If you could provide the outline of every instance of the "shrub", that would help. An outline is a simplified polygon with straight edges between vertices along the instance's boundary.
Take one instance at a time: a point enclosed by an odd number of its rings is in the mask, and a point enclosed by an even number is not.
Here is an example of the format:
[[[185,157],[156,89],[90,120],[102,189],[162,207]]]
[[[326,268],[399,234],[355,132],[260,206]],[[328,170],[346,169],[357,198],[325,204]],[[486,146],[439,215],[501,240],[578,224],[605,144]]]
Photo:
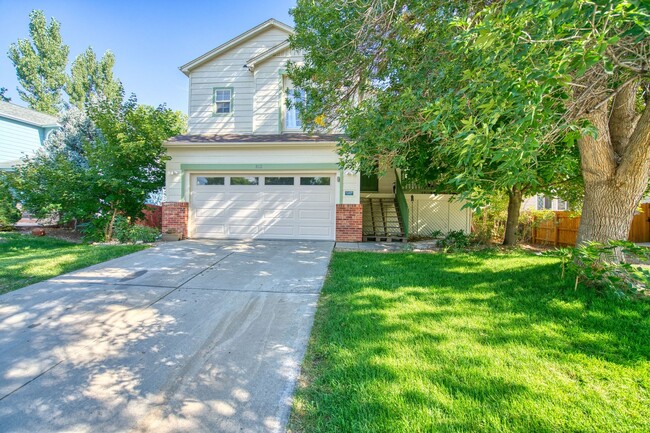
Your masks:
[[[160,235],[160,231],[155,228],[148,227],[131,224],[129,218],[119,215],[115,217],[113,233],[113,238],[121,243],[138,242],[143,242],[147,243],[156,241]],[[110,216],[100,216],[87,223],[78,225],[84,233],[84,240],[91,242],[99,242],[110,241],[105,236],[105,230]]]
[[[636,267],[625,261],[630,259],[641,260],[650,258],[650,250],[628,241],[610,241],[606,244],[592,242],[573,248],[561,248],[544,254],[561,258],[562,279],[568,271],[575,274],[575,289],[580,284],[601,293],[609,292],[621,297],[642,295],[648,292],[648,284],[650,280],[650,271],[641,267]]]
[[[154,228],[131,224],[127,218],[123,216],[116,216],[114,224],[114,230],[113,234],[115,239],[122,243],[133,242],[153,242],[157,240],[160,235],[160,231]]]
[[[0,175],[0,230],[12,229],[14,223],[18,221],[21,217],[21,213],[17,207],[17,202],[11,191],[4,175]]]
[[[441,248],[446,252],[465,249],[469,247],[471,243],[471,239],[469,235],[465,234],[463,230],[449,231],[445,237],[437,241],[437,246]]]

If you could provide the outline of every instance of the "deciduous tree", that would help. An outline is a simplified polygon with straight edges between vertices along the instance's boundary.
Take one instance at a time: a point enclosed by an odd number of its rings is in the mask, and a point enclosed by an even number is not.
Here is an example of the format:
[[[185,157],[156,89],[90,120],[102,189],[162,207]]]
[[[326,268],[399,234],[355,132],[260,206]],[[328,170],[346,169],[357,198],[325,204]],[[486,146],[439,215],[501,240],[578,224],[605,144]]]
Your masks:
[[[510,202],[505,244],[515,244],[519,211],[524,195],[551,189],[553,184],[575,178],[577,165],[573,149],[559,146],[559,141],[546,146],[528,135],[537,123],[521,114],[529,108],[509,105],[508,92],[521,91],[516,84],[503,88],[498,81],[482,86],[481,91],[498,113],[486,119],[477,118],[478,105],[471,101],[473,75],[469,73],[478,54],[464,49],[464,36],[472,22],[489,2],[427,1],[359,1],[299,2],[293,12],[296,23],[296,34],[291,40],[293,46],[306,51],[304,64],[292,65],[288,73],[297,85],[307,90],[306,102],[302,110],[305,124],[318,128],[315,119],[325,119],[342,125],[350,138],[339,147],[348,165],[368,171],[387,166],[402,168],[407,176],[437,185],[439,190],[457,192],[476,207],[482,206],[497,190],[508,194]],[[511,77],[515,72],[504,68],[502,72]],[[540,95],[530,94],[531,99],[540,102]],[[553,169],[541,161],[555,162]]]
[[[68,59],[69,47],[62,42],[60,31],[60,25],[54,18],[48,23],[43,11],[35,10],[30,13],[29,39],[20,39],[9,47],[8,55],[15,67],[20,85],[17,90],[20,97],[32,109],[46,113],[56,115],[63,105],[62,91],[66,83],[66,68]]]
[[[102,98],[107,98],[113,100],[120,99],[123,91],[123,87],[120,81],[114,78],[113,73],[113,69],[115,62],[115,58],[112,52],[107,51],[101,59],[97,60],[96,54],[90,46],[86,51],[78,56],[73,62],[71,66],[71,73],[66,86],[66,93],[68,94],[70,103],[81,109],[90,101],[93,96]]]
[[[105,238],[111,240],[114,218],[119,214],[134,218],[140,217],[147,195],[159,189],[164,183],[165,150],[161,143],[169,137],[181,133],[186,128],[184,115],[161,106],[157,108],[138,104],[134,96],[125,102],[103,99],[88,105],[88,115],[74,107],[67,111],[61,120],[62,130],[56,133],[35,156],[27,158],[16,167],[15,186],[20,199],[29,210],[41,217],[54,213],[63,221],[96,219],[102,220]]]
[[[407,168],[420,164],[420,172],[446,173],[446,180],[473,202],[480,202],[491,189],[503,189],[511,194],[513,213],[522,192],[532,193],[571,182],[580,171],[585,191],[579,242],[626,238],[635,209],[648,184],[650,164],[650,113],[647,109],[650,56],[648,5],[642,1],[572,0],[516,0],[505,2],[399,1],[333,1],[299,1],[294,13],[297,34],[291,39],[294,47],[307,50],[305,64],[292,67],[289,72],[295,82],[307,89],[307,103],[303,110],[305,123],[324,115],[339,120],[355,141],[342,147],[342,152],[360,156],[348,161],[363,166],[378,155]],[[572,156],[579,152],[579,172]]]

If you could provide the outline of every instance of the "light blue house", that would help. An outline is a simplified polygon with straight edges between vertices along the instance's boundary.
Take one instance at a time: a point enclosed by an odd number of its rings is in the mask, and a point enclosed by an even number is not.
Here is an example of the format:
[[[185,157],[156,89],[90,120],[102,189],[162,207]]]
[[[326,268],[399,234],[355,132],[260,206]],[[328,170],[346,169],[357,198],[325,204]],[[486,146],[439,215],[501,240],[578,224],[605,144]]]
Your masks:
[[[21,157],[31,154],[41,146],[50,133],[58,128],[56,117],[10,103],[0,101],[0,170],[7,170],[20,161]]]

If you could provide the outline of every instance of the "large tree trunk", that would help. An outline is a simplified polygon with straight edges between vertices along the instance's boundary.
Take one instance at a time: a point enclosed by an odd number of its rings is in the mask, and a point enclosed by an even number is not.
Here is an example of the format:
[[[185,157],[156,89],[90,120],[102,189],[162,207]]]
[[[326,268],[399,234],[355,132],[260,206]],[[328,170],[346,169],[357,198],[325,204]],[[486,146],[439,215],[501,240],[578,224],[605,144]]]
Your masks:
[[[578,140],[585,191],[581,222],[576,243],[581,244],[588,241],[606,242],[610,240],[626,240],[635,211],[648,185],[648,179],[650,172],[650,110],[646,108],[641,116],[634,112],[634,100],[638,83],[634,82],[627,84],[613,99],[611,108],[604,105],[588,114],[587,118],[598,131],[597,137],[585,136]]]
[[[508,246],[512,246],[516,245],[518,241],[517,237],[518,231],[519,219],[521,207],[523,200],[523,192],[515,187],[508,191],[508,211],[506,224],[506,228],[503,245]]]

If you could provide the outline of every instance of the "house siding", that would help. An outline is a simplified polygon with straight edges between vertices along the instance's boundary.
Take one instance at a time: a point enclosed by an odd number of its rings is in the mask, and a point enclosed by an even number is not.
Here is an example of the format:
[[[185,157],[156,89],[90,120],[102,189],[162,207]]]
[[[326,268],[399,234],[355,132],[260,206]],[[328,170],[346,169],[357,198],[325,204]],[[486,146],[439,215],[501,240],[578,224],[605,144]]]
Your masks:
[[[235,164],[250,164],[263,166],[269,164],[289,164],[293,167],[286,171],[301,172],[300,165],[309,164],[328,164],[333,166],[338,164],[339,159],[334,144],[326,147],[315,147],[307,143],[304,148],[300,147],[267,146],[263,148],[257,147],[225,148],[216,150],[208,148],[201,149],[196,147],[178,148],[168,148],[168,155],[172,158],[167,163],[166,187],[167,200],[171,202],[188,201],[190,171],[183,170],[183,165],[220,166]],[[358,191],[359,178],[355,173],[342,176],[344,190]],[[355,192],[353,196],[347,196],[342,200],[346,203],[358,203],[358,192]],[[334,168],[327,171],[340,177],[340,173]],[[343,199],[338,195],[341,188],[337,185],[337,204]],[[200,172],[209,172],[212,170],[203,170]]]
[[[277,28],[271,28],[214,59],[192,70],[190,74],[190,87],[188,134],[197,134],[255,133],[253,119],[254,113],[256,85],[255,75],[244,67],[247,61],[287,39],[288,33]],[[215,115],[213,111],[213,91],[214,87],[233,87],[234,95],[233,112],[223,115]]]
[[[254,121],[254,132],[257,134],[274,134],[283,132],[284,122],[282,115],[285,108],[284,95],[284,86],[282,74],[288,61],[297,62],[301,61],[303,57],[291,50],[285,50],[256,67],[255,74]]]
[[[0,162],[6,162],[19,160],[22,156],[31,154],[40,147],[45,137],[46,130],[43,128],[23,123],[12,119],[0,118]]]

